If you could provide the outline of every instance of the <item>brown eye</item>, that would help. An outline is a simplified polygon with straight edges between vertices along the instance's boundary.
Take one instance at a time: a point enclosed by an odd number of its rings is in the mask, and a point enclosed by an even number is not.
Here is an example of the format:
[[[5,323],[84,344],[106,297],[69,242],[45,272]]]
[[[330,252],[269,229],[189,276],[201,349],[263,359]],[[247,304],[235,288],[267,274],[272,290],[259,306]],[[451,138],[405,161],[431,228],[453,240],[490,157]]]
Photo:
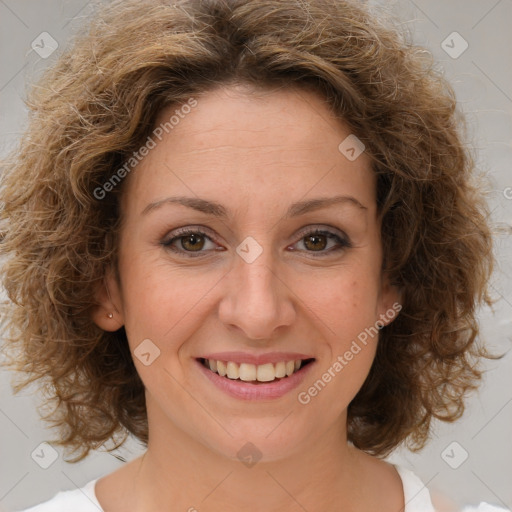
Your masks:
[[[327,245],[327,237],[323,234],[312,234],[304,237],[305,243],[306,248],[310,249],[314,251],[319,250],[324,250]]]
[[[198,256],[205,256],[209,251],[206,249],[215,250],[215,245],[209,236],[201,230],[187,228],[176,231],[173,237],[162,243],[164,247],[176,253],[191,257]],[[212,245],[208,248],[208,243]]]
[[[196,233],[180,237],[182,247],[187,250],[194,251],[201,250],[204,245],[204,237]]]
[[[345,235],[341,236],[333,232],[325,230],[315,229],[317,230],[311,230],[301,233],[302,237],[297,243],[302,243],[304,246],[304,251],[308,253],[318,253],[318,257],[345,250],[353,246],[350,241]]]
[[[223,249],[216,247],[214,243],[210,237],[201,230],[187,228],[179,230],[174,233],[175,236],[162,243],[163,246],[176,253],[186,256],[194,257],[205,256],[212,251],[218,251]],[[315,229],[303,232],[301,237],[297,243],[302,243],[304,246],[303,252],[310,253],[318,253],[318,256],[326,256],[346,249],[352,247],[350,240],[345,235],[341,236],[331,231]],[[207,248],[209,242],[213,247]]]

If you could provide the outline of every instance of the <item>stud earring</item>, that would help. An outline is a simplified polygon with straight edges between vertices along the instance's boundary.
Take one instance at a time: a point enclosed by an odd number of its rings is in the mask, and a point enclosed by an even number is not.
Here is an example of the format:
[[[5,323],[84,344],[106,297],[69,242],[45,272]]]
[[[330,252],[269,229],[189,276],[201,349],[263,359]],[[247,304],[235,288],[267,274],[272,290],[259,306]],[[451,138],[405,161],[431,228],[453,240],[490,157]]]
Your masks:
[[[107,314],[107,316],[110,320],[111,319],[113,318],[113,312],[112,314],[111,312]]]

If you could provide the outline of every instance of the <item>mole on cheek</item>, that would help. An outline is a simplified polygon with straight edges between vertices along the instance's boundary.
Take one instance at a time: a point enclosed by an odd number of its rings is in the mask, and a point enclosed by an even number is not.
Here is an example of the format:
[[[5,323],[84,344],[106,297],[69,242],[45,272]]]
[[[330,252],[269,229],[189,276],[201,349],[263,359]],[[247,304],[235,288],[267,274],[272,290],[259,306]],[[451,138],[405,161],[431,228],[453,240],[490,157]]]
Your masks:
[[[356,290],[357,288],[357,282],[355,279],[351,284],[351,290]],[[357,302],[358,301],[354,300],[352,304],[352,306],[353,310],[357,310],[358,306],[359,307]],[[355,298],[355,297],[353,293],[350,294]]]

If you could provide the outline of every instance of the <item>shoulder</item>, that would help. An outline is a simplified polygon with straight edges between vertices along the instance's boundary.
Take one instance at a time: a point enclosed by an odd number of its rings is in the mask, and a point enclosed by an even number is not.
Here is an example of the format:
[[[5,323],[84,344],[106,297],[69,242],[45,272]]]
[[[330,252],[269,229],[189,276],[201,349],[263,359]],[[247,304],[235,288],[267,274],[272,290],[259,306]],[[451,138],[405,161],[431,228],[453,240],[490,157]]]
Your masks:
[[[404,512],[502,512],[512,512],[512,511],[482,502],[477,506],[465,506],[461,508],[457,506],[450,500],[447,497],[433,494],[431,499],[429,490],[417,475],[411,471],[399,465],[394,465],[401,478],[404,491],[404,496],[406,507]]]
[[[104,512],[96,498],[94,491],[96,480],[92,480],[83,487],[79,489],[58,492],[54,497],[49,500],[18,512],[68,512],[71,510],[74,512]]]
[[[477,507],[470,507],[464,508],[462,512],[511,512],[509,511],[511,510],[502,508],[483,502]]]
[[[402,481],[405,506],[405,512],[435,512],[431,499],[430,493],[427,487],[415,473],[399,465],[394,465]]]

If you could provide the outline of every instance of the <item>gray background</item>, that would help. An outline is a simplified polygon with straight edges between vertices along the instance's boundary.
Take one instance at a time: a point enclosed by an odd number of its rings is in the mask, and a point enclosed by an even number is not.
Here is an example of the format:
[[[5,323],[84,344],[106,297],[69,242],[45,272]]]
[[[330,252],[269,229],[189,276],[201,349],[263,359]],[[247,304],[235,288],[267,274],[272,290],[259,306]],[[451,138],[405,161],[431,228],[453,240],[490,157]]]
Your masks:
[[[496,233],[496,253],[499,263],[492,282],[492,290],[498,300],[493,312],[486,308],[480,312],[484,335],[492,348],[500,352],[510,351],[512,332],[512,245],[511,241],[512,227],[512,61],[512,0],[401,0],[383,2],[420,44],[428,48],[455,88],[460,107],[468,116],[472,143],[478,151],[478,166],[487,176],[491,215]],[[391,459],[414,470],[430,488],[440,490],[460,504],[477,503],[482,500],[512,509],[512,356],[508,353],[501,361],[488,361],[484,383],[479,392],[472,396],[463,419],[454,424],[435,424],[431,441],[421,453],[413,454],[405,450],[398,450]],[[25,125],[26,111],[22,99],[28,86],[46,65],[51,64],[91,10],[90,2],[80,0],[0,0],[0,157],[11,148]],[[58,491],[80,487],[90,480],[111,472],[123,463],[110,454],[97,451],[78,465],[62,461],[62,453],[48,469],[43,469],[30,457],[37,446],[54,435],[41,422],[36,411],[37,398],[32,389],[13,397],[9,383],[12,376],[2,369],[0,376],[0,511],[27,507],[50,498]],[[32,49],[30,44],[45,30],[60,44],[55,53],[44,60]],[[142,453],[137,441],[131,440],[117,454],[131,460]],[[462,47],[463,41],[450,35],[457,31],[469,46],[460,56],[453,57]],[[441,46],[452,45],[451,56]]]

